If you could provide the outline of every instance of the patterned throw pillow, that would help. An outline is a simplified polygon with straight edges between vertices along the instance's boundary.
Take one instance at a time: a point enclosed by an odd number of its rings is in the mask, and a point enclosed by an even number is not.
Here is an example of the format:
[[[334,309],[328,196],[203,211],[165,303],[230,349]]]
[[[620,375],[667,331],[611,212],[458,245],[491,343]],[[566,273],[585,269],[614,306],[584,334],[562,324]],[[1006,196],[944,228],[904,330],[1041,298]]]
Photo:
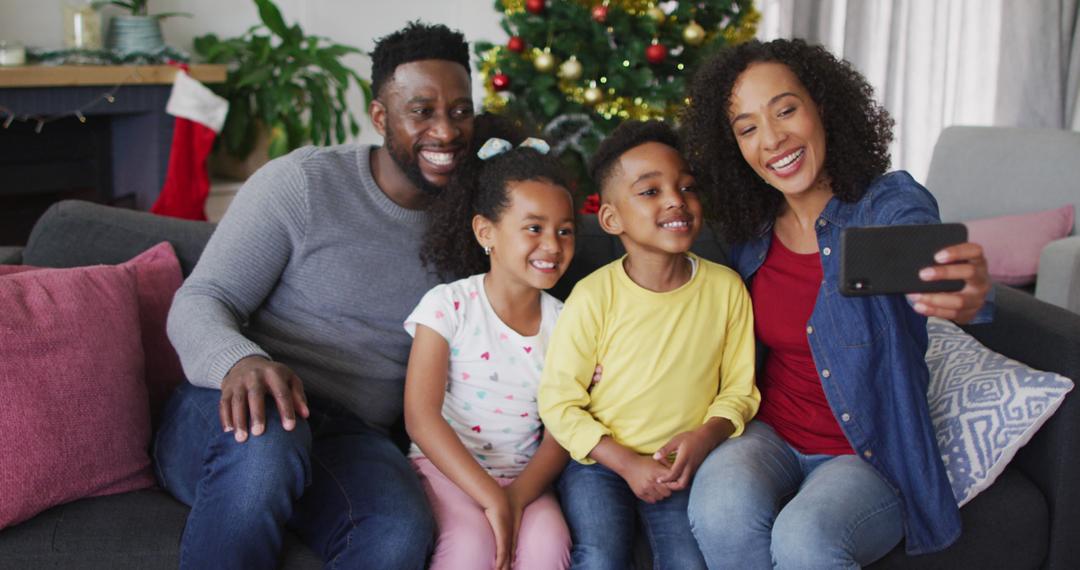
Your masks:
[[[1055,412],[1074,385],[1071,380],[1055,373],[1035,370],[988,349],[953,323],[932,317],[928,322],[929,343],[926,359],[930,372],[928,402],[937,440],[956,500],[961,507],[992,484],[1019,450]]]

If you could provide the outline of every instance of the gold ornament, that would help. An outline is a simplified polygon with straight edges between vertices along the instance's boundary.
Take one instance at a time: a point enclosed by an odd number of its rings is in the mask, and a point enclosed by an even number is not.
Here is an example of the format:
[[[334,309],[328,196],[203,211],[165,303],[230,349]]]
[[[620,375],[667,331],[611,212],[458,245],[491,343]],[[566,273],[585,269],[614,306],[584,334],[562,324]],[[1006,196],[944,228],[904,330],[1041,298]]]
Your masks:
[[[691,21],[683,30],[682,36],[685,43],[691,46],[699,46],[704,42],[706,33],[703,27],[695,21]]]
[[[555,68],[555,58],[550,52],[550,48],[546,48],[534,57],[533,63],[536,70],[542,73],[549,73]]]
[[[592,82],[589,88],[585,89],[583,96],[584,102],[589,105],[595,105],[599,103],[603,100],[603,91],[596,86],[595,82]]]
[[[729,26],[722,30],[721,34],[727,44],[734,45],[744,43],[754,38],[756,34],[757,24],[761,18],[761,14],[751,5],[750,9],[743,13],[737,26]]]
[[[656,6],[653,6],[647,9],[646,14],[658,24],[662,24],[665,22],[667,17],[663,10]]]
[[[578,80],[582,75],[583,70],[582,65],[576,56],[572,56],[559,66],[559,76],[563,79],[574,81]]]
[[[524,11],[525,0],[502,0],[504,11],[507,15],[513,15]]]

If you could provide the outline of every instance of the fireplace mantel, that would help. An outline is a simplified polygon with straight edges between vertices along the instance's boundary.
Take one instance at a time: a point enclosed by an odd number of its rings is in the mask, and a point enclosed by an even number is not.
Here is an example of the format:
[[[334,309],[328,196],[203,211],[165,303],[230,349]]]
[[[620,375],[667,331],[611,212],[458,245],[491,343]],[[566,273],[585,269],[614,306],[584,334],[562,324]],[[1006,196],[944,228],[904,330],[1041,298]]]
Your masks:
[[[29,224],[37,217],[30,210],[39,211],[50,202],[74,196],[104,203],[126,205],[147,211],[154,203],[165,179],[175,119],[164,112],[177,69],[171,66],[32,66],[0,67],[0,200],[11,215]],[[191,65],[189,74],[207,85],[225,81],[225,65]],[[0,218],[7,226],[13,222]]]
[[[0,67],[0,88],[67,87],[96,86],[109,86],[121,84],[148,85],[171,85],[175,77],[177,67],[167,65],[116,66],[82,65],[65,65],[57,66],[30,65],[26,66]],[[188,73],[194,78],[204,83],[220,83],[226,80],[226,66],[214,64],[196,64],[190,66]]]

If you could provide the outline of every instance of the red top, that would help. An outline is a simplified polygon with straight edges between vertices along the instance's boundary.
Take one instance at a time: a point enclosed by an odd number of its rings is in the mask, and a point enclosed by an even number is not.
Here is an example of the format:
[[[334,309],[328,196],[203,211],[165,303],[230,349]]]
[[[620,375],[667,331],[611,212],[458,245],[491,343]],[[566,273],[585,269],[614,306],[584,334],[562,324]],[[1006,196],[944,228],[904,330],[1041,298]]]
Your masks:
[[[830,408],[819,379],[807,338],[807,329],[823,275],[818,253],[800,254],[790,251],[774,233],[765,261],[753,278],[750,289],[753,305],[756,336],[768,349],[763,373],[758,377],[762,403],[756,417],[772,426],[779,435],[797,450],[805,454],[853,454],[852,449]]]

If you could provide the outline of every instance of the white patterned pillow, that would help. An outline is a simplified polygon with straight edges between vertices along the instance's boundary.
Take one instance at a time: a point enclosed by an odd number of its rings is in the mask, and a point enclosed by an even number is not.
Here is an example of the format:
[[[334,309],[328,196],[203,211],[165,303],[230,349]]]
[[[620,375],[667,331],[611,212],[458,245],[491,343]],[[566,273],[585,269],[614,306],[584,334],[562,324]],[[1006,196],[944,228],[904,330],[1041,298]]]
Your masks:
[[[992,351],[949,321],[932,318],[928,322],[929,343],[926,359],[930,372],[928,402],[936,437],[956,500],[961,507],[993,483],[1016,453],[1055,412],[1074,385],[1071,380],[1055,373],[1036,370]]]

